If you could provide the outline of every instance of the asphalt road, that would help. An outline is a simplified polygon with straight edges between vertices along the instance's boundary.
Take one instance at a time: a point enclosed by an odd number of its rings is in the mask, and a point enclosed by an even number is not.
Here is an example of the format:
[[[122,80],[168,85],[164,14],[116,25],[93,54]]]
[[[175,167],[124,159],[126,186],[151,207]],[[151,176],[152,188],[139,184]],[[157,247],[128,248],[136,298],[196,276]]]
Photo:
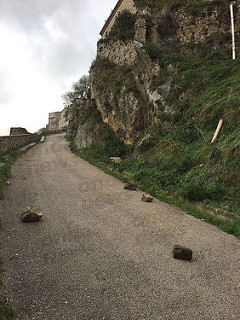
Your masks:
[[[74,155],[68,150],[68,144],[62,135],[48,136],[45,143],[35,146],[16,162],[12,171],[11,186],[7,187],[5,200],[0,202],[1,214],[3,218],[2,235],[2,253],[9,294],[17,304],[19,313],[18,320],[111,320],[186,320],[190,319],[213,320],[221,320],[240,319],[240,242],[235,238],[202,221],[186,214],[177,208],[156,200],[152,203],[143,203],[141,199],[142,191],[128,191],[123,189],[123,183],[108,175]],[[45,217],[38,223],[28,224],[22,223],[19,218],[21,213],[28,206],[43,212]],[[171,256],[174,244],[184,245],[193,249],[194,257],[192,262],[176,260]]]

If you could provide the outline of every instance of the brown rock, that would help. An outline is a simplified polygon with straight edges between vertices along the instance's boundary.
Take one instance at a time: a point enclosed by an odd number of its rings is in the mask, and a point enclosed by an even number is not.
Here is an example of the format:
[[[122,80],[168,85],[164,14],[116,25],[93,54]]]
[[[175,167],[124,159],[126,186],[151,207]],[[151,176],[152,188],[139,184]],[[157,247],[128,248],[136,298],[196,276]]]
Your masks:
[[[137,189],[137,185],[131,181],[129,181],[125,184],[124,189],[129,190],[136,190]]]
[[[142,201],[147,202],[152,202],[154,198],[150,195],[144,195],[143,193],[142,197]]]
[[[183,247],[178,245],[175,245],[173,251],[173,257],[176,259],[191,261],[192,259],[192,250],[188,248]]]
[[[113,161],[112,162],[119,164],[117,163],[121,163],[121,158],[119,157],[111,157],[109,158]]]
[[[40,220],[42,218],[43,214],[44,213],[38,212],[37,212],[29,208],[27,208],[27,211],[22,214],[21,217],[21,221],[24,222],[36,222]]]

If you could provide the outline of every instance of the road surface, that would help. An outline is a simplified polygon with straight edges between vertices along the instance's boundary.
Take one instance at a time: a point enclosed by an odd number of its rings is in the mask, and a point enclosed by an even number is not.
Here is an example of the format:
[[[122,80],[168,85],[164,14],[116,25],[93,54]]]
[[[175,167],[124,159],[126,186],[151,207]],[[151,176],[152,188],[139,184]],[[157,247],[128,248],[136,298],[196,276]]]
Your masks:
[[[0,202],[1,215],[3,220],[2,233],[2,254],[9,294],[18,306],[18,320],[165,320],[186,320],[190,319],[211,320],[221,320],[240,319],[240,245],[239,240],[219,230],[215,227],[184,213],[179,209],[156,200],[152,203],[142,203],[140,191],[128,191],[123,189],[123,183],[108,175],[74,155],[69,150],[63,135],[48,136],[45,142],[31,149],[16,162],[12,170],[11,184],[6,190],[6,199]],[[29,206],[44,213],[44,217],[39,223],[25,224],[20,221],[20,214]],[[193,261],[189,262],[172,259],[172,249],[175,244],[183,245],[193,249]]]

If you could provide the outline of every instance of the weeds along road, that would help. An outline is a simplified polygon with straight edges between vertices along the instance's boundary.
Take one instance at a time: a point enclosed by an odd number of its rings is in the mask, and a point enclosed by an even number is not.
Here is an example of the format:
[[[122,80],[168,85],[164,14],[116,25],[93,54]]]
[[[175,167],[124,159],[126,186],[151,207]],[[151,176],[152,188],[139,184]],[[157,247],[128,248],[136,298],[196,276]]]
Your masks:
[[[142,203],[141,198],[142,192],[124,190],[122,183],[72,154],[69,150],[63,135],[48,136],[46,142],[38,145],[29,151],[14,164],[12,171],[11,186],[7,187],[5,200],[0,202],[3,219],[2,234],[2,254],[9,293],[17,304],[20,320],[91,320],[136,320],[185,320],[189,319],[212,320],[222,320],[239,319],[240,311],[240,269],[239,240],[202,221],[186,214],[174,207],[156,200],[152,203]],[[193,262],[188,262],[172,259],[172,250],[175,243],[193,248]],[[43,212],[45,217],[38,223],[25,224],[20,221],[19,216],[28,206]]]

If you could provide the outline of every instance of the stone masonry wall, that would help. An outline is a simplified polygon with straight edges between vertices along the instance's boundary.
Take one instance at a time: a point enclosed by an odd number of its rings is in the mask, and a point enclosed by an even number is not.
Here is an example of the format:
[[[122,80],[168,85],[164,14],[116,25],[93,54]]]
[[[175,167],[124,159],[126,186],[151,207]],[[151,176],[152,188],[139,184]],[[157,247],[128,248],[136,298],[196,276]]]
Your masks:
[[[171,40],[176,43],[177,42],[183,45],[191,43],[204,43],[216,34],[216,40],[220,41],[221,34],[225,36],[224,40],[226,43],[226,37],[229,37],[228,43],[231,47],[231,26],[229,5],[226,5],[226,10],[223,15],[222,9],[218,6],[210,3],[201,9],[195,12],[186,7],[181,6],[171,12],[163,10],[155,22],[155,31],[158,23],[165,29],[165,35],[158,40],[160,45],[162,40],[165,37],[169,40]],[[240,4],[234,4],[235,35],[239,38],[240,28]],[[140,17],[136,24],[137,31],[144,33],[144,21],[143,17]],[[213,49],[216,49],[214,42],[213,43]],[[146,22],[145,27],[146,29]]]
[[[5,153],[9,151],[14,148],[20,147],[31,143],[33,142],[37,142],[40,140],[41,136],[36,134],[23,134],[25,135],[1,136],[0,139],[0,154],[3,153]]]
[[[185,8],[181,7],[175,13],[175,18],[178,25],[177,32],[177,36],[181,43],[194,43],[205,42],[206,39],[214,34],[222,32],[225,33],[230,32],[230,19],[226,22],[222,20],[217,6],[210,9],[207,7],[201,12],[198,13],[198,15],[194,15]]]
[[[14,127],[10,128],[10,136],[14,136],[29,134],[29,133],[25,128],[17,127]]]
[[[107,43],[99,43],[98,45],[97,56],[101,58],[105,58],[110,60],[112,62],[119,65],[133,65],[135,62],[137,55],[136,50],[135,50],[133,41],[124,42],[122,41],[115,41],[111,40]]]
[[[135,26],[135,41],[130,41],[126,42],[109,40],[108,42],[98,42],[97,56],[101,58],[105,58],[118,65],[134,65],[136,61],[137,55],[136,45],[140,45],[147,41],[152,41],[160,46],[165,43],[166,40],[179,45],[185,45],[191,43],[203,43],[216,34],[216,41],[211,44],[214,50],[218,45],[218,41],[221,34],[225,35],[230,35],[231,27],[230,18],[226,18],[226,15],[223,16],[218,6],[206,6],[204,9],[198,12],[191,12],[187,7],[180,7],[171,11],[167,10],[162,10],[157,18],[150,19],[148,15],[144,14],[139,14]],[[240,37],[240,5],[235,5],[234,10],[236,36]],[[163,36],[158,35],[157,29],[158,25],[161,25],[163,29]],[[229,36],[229,46],[231,46],[231,37]],[[225,10],[229,10],[229,6],[227,6]],[[147,39],[147,30],[149,39]]]

